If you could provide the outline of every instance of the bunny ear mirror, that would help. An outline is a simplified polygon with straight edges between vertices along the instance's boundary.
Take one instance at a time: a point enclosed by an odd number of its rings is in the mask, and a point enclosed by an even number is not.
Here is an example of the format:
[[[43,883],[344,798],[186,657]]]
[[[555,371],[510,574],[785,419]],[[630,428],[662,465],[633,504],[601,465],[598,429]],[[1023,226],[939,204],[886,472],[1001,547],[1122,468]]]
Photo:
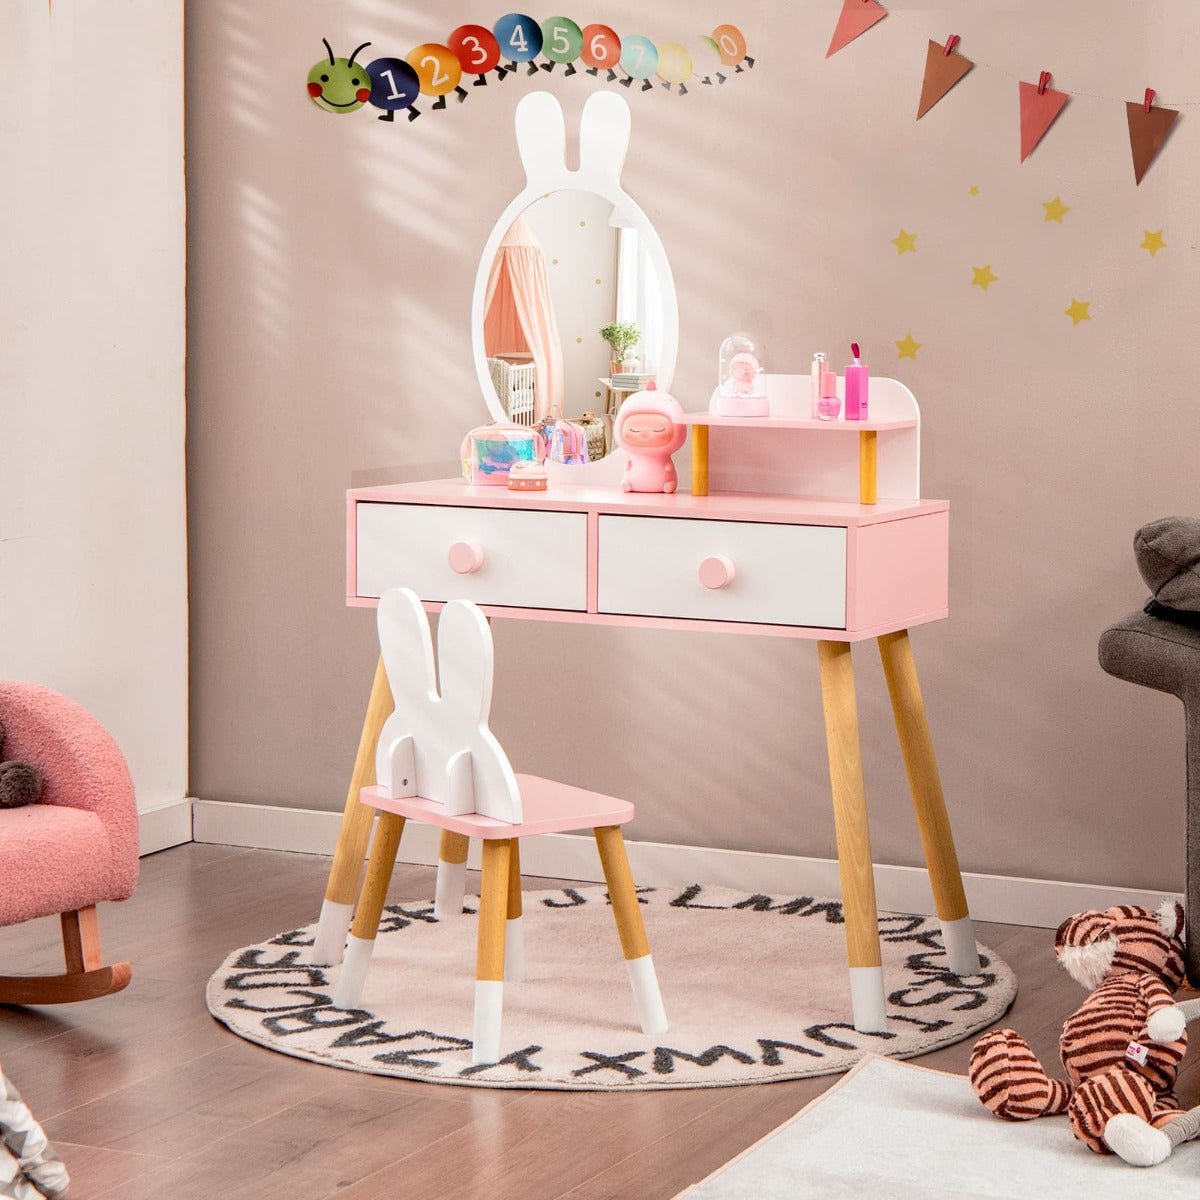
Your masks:
[[[555,96],[537,91],[521,98],[515,113],[516,140],[527,184],[500,215],[484,247],[476,277],[471,312],[472,349],[480,387],[493,420],[532,424],[552,415],[579,421],[585,413],[614,416],[623,388],[613,369],[635,382],[626,390],[635,391],[646,378],[653,378],[661,391],[669,388],[677,355],[678,315],[674,282],[662,243],[648,217],[622,187],[621,176],[632,127],[626,99],[612,92],[596,92],[587,99],[580,120],[578,170],[567,169],[565,119]],[[572,479],[601,465],[568,466]],[[603,450],[612,450],[611,432],[605,433]]]

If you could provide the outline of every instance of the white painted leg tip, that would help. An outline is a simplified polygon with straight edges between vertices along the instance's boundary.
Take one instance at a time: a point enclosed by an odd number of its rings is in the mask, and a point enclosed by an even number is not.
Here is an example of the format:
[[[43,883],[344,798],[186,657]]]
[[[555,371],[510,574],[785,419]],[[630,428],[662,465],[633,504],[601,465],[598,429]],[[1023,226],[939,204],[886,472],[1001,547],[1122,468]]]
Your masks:
[[[463,915],[467,864],[439,861],[435,889],[434,915],[436,919],[443,920]]]
[[[332,996],[334,1007],[341,1009],[354,1009],[360,1006],[375,943],[373,939],[360,939],[351,935],[347,941],[345,957],[337,983]]]
[[[525,976],[525,959],[523,918],[517,917],[506,921],[504,967],[504,982],[521,982]]]
[[[633,991],[640,1025],[645,1035],[652,1036],[667,1032],[668,1023],[654,966],[650,954],[637,959],[626,960],[626,965]]]
[[[882,967],[850,967],[849,975],[853,1024],[856,1031],[862,1033],[881,1033],[887,1031],[884,985]]]
[[[972,919],[968,916],[960,919],[941,921],[941,925],[948,966],[953,973],[961,976],[977,974],[981,968],[974,932]]]
[[[313,946],[310,955],[310,961],[317,965],[335,965],[342,961],[346,938],[351,925],[354,905],[325,900],[322,905]]]
[[[503,981],[476,980],[474,1018],[472,1042],[472,1065],[483,1065],[497,1063],[501,1056],[500,1050],[501,1042],[503,996]]]

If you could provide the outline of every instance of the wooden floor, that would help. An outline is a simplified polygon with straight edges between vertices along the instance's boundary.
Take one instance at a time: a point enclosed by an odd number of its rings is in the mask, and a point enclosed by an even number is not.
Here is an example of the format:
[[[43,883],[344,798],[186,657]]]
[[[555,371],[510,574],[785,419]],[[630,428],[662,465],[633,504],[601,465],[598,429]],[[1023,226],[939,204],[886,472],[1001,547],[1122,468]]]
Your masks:
[[[135,898],[100,910],[106,958],[133,960],[134,978],[127,992],[88,1003],[44,1009],[0,1008],[0,1063],[62,1154],[72,1175],[71,1200],[257,1200],[275,1196],[298,1200],[559,1200],[665,1200],[703,1177],[803,1107],[837,1077],[743,1087],[631,1094],[495,1090],[394,1080],[347,1072],[285,1057],[238,1039],[206,1013],[204,983],[229,950],[314,920],[328,869],[328,858],[192,844],[147,857]],[[1044,1062],[1056,1063],[1060,1022],[1082,999],[1081,990],[1054,963],[1051,930],[981,924],[977,935],[1014,968],[1020,991],[1007,1022],[1024,1033]],[[0,930],[0,957],[6,971],[59,970],[56,920]],[[432,871],[400,867],[393,882],[393,898],[430,896]],[[969,1041],[916,1061],[961,1074],[969,1054]],[[1179,1093],[1185,1104],[1200,1101],[1200,1067],[1192,1056]]]

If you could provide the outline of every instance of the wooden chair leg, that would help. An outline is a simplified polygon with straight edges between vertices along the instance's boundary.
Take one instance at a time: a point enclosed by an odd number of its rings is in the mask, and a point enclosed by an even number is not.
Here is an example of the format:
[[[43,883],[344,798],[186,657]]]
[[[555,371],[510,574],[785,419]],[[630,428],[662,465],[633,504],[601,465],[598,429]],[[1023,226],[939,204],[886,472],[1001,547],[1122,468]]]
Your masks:
[[[380,730],[395,707],[381,657],[377,665],[320,915],[312,955],[312,962],[334,964],[342,961],[346,935],[350,925],[375,811],[360,802],[361,788],[375,784],[375,756]]]
[[[70,973],[79,973],[94,969],[103,965],[100,947],[98,920],[95,905],[83,909],[61,914],[60,919],[66,969]]]
[[[524,978],[525,956],[519,839],[513,838],[511,844],[507,891],[504,972],[505,982],[519,982]]]
[[[359,1005],[399,845],[405,824],[405,818],[391,813],[380,811],[365,878],[351,931],[346,943],[345,957],[333,996],[334,1006],[351,1010]]]
[[[484,839],[482,845],[482,871],[478,935],[472,1061],[475,1065],[499,1062],[500,1056],[503,1001],[505,946],[511,854],[514,843],[511,839]]]
[[[941,782],[908,633],[900,631],[877,638],[914,806],[936,908],[942,927],[948,967],[958,975],[974,974],[981,968]]]
[[[861,1032],[881,1032],[886,1029],[885,1003],[876,900],[850,643],[818,641],[818,651],[847,944],[854,1027]]]
[[[435,895],[434,915],[439,920],[462,915],[464,901],[469,838],[465,835],[442,829],[440,836]]]
[[[81,1001],[119,992],[129,984],[132,973],[131,963],[125,961],[105,967],[101,953],[95,905],[80,910],[64,913],[60,916],[66,973],[58,976],[0,976],[0,1004],[29,1005],[45,1005]]]
[[[667,1031],[668,1024],[641,914],[620,826],[596,827],[594,834],[624,956],[634,994],[639,1020],[644,1033],[657,1034]]]

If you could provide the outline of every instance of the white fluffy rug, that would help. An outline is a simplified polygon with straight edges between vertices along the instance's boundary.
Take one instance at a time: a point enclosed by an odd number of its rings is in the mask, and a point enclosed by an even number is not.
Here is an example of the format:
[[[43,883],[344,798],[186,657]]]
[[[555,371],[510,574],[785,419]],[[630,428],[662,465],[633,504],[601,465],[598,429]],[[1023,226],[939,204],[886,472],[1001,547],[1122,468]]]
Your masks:
[[[1089,1200],[1132,1200],[1195,1195],[1200,1177],[1200,1143],[1184,1143],[1163,1165],[1144,1169],[1129,1166],[1114,1156],[1097,1155],[1073,1138],[1065,1115],[1017,1123],[997,1119],[979,1103],[966,1078],[872,1056],[791,1119],[702,1182],[680,1194],[688,1200],[860,1200],[865,1197],[898,1200],[1028,1200],[1040,1197],[1077,1197]]]
[[[330,995],[337,969],[308,962],[314,927],[283,933],[269,942],[232,951],[211,978],[207,995],[210,1012],[240,1036],[283,1053],[357,1071],[460,1084],[594,1090],[739,1085],[844,1071],[870,1051],[907,1058],[968,1037],[1001,1017],[1015,996],[1015,978],[1005,963],[984,947],[981,974],[961,978],[947,972],[938,921],[906,914],[881,916],[888,1027],[884,1034],[859,1034],[852,1028],[841,903],[804,896],[769,896],[696,885],[679,889],[645,889],[638,893],[670,1027],[668,1034],[649,1039],[639,1029],[606,891],[597,887],[524,893],[526,978],[504,986],[503,1061],[483,1068],[470,1065],[476,922],[471,915],[437,922],[427,901],[397,904],[387,908],[360,1010],[334,1009]]]

